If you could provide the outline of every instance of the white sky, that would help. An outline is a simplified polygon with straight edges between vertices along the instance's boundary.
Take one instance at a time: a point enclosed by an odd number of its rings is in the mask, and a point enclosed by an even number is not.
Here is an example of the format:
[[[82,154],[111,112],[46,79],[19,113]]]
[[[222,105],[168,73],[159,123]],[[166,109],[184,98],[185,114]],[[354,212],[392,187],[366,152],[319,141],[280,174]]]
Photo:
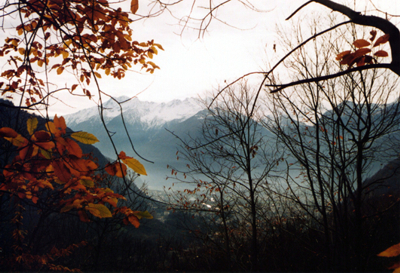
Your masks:
[[[156,18],[151,18],[133,23],[134,35],[133,39],[139,41],[145,41],[153,39],[164,47],[165,51],[160,51],[153,60],[162,70],[156,70],[153,75],[144,73],[128,73],[123,80],[115,80],[111,77],[103,76],[100,82],[102,90],[114,96],[135,96],[137,93],[140,100],[162,102],[178,98],[195,97],[223,85],[225,80],[229,82],[249,72],[265,70],[267,59],[273,59],[277,57],[271,48],[277,39],[275,35],[276,24],[290,28],[290,22],[285,21],[286,17],[308,0],[250,0],[257,8],[269,12],[257,12],[247,9],[236,0],[232,0],[217,13],[218,18],[235,27],[230,27],[214,20],[203,38],[198,39],[198,32],[187,29],[181,34],[182,28],[174,18],[167,12]],[[61,115],[74,112],[95,105],[86,98],[76,98],[63,94],[60,98],[62,102],[56,102],[50,108],[50,113]],[[400,0],[372,0],[377,7],[392,14],[400,15]],[[306,16],[312,11],[331,13],[329,10],[315,3],[311,3],[295,16]],[[185,0],[174,8],[174,14],[179,18],[187,15],[192,1]],[[139,9],[137,13],[144,15],[148,12],[148,6],[149,0],[139,0]],[[57,76],[57,86],[72,85],[71,79]],[[370,0],[356,0],[361,12]],[[203,10],[198,6],[209,1],[199,0],[195,8],[196,13]],[[354,4],[354,0],[342,0],[337,2]],[[399,21],[399,17],[393,19]],[[95,90],[91,90],[94,95]]]

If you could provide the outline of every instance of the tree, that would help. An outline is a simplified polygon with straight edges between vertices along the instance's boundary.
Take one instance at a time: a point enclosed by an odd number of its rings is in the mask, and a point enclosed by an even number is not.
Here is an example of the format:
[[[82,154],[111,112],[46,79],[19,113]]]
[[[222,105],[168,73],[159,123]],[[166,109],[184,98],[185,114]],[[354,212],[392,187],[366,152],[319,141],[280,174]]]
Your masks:
[[[398,156],[396,136],[400,128],[400,105],[397,80],[388,73],[381,72],[377,67],[350,72],[321,81],[322,75],[333,75],[332,72],[344,65],[351,67],[352,63],[363,62],[364,55],[350,56],[348,63],[345,59],[350,52],[340,53],[348,34],[333,30],[326,35],[298,49],[298,54],[287,59],[286,64],[294,83],[299,78],[309,80],[270,96],[268,102],[272,115],[266,123],[267,128],[274,133],[287,149],[290,163],[286,189],[281,194],[294,201],[301,207],[304,213],[316,221],[321,228],[319,230],[324,237],[325,253],[328,264],[326,269],[332,269],[335,264],[339,270],[358,270],[371,269],[367,258],[375,243],[369,239],[374,230],[380,230],[374,217],[381,217],[388,208],[395,206],[398,202],[397,197],[391,198],[391,193],[385,193],[388,205],[379,208],[376,198],[374,202],[367,196],[378,187],[386,187],[385,180],[390,176],[367,180],[383,165]],[[347,38],[355,48],[355,52],[370,52],[368,41],[354,38],[358,37],[360,29],[353,25],[352,34],[356,36]],[[317,18],[310,27],[317,33],[323,19]],[[286,50],[291,51],[292,41],[285,36],[283,42]],[[296,41],[302,40],[303,33],[300,29],[296,34]],[[371,42],[375,40],[377,31],[371,30]],[[342,37],[342,41],[333,38]],[[338,59],[331,58],[339,54]],[[340,64],[337,59],[342,60]]]
[[[189,185],[194,184],[194,189],[190,188],[184,191],[182,195],[178,194],[178,206],[183,203],[185,208],[197,210],[210,210],[213,214],[206,216],[206,221],[213,222],[216,227],[221,227],[218,233],[223,234],[222,241],[227,265],[238,262],[240,267],[239,258],[232,258],[232,252],[244,257],[250,255],[249,264],[241,265],[248,269],[257,270],[260,256],[258,246],[263,240],[263,217],[270,211],[269,207],[270,201],[266,191],[272,176],[273,169],[282,158],[273,143],[260,124],[259,111],[252,113],[254,97],[251,89],[243,82],[237,89],[232,88],[223,93],[208,111],[203,123],[200,136],[191,138],[186,141],[182,139],[179,157],[188,162],[186,171],[181,170],[184,177],[178,181]],[[240,254],[241,244],[249,245],[249,251],[245,250]],[[215,235],[216,231],[211,232],[211,238]],[[172,173],[176,175],[177,170],[173,169]],[[235,237],[234,233],[243,233]],[[241,243],[236,244],[236,240]]]
[[[132,65],[137,64],[151,74],[159,67],[150,60],[163,47],[151,41],[143,42],[132,41],[131,20],[128,13],[104,0],[95,1],[83,0],[70,1],[62,0],[43,1],[39,0],[17,0],[4,2],[0,6],[3,21],[2,28],[8,36],[0,48],[0,56],[5,62],[0,81],[1,95],[8,99],[17,99],[20,103],[16,106],[1,101],[1,106],[11,109],[24,109],[34,111],[46,117],[45,125],[40,126],[37,117],[33,116],[28,119],[21,119],[25,114],[21,111],[17,111],[14,123],[0,129],[0,137],[11,143],[2,145],[2,158],[0,188],[4,206],[8,201],[14,206],[12,219],[7,219],[14,228],[13,233],[14,245],[7,258],[9,268],[21,270],[46,267],[50,269],[69,269],[49,262],[57,257],[64,257],[80,245],[74,244],[62,250],[55,248],[48,253],[32,253],[32,244],[24,242],[27,230],[23,228],[25,211],[32,209],[45,218],[54,213],[67,213],[77,212],[81,221],[88,222],[91,217],[108,218],[119,213],[124,214],[123,220],[125,224],[130,223],[138,227],[140,218],[152,218],[148,212],[135,211],[125,206],[117,206],[118,200],[125,198],[108,187],[103,187],[99,167],[89,155],[83,153],[77,142],[91,144],[97,141],[96,137],[88,133],[80,132],[72,133],[68,131],[63,117],[54,116],[54,121],[49,120],[48,106],[55,97],[57,92],[67,91],[74,95],[92,98],[91,83],[96,87],[99,104],[99,111],[102,118],[102,96],[110,96],[101,90],[98,81],[105,74],[121,80]],[[126,180],[127,166],[133,169],[136,173],[145,175],[146,171],[141,163],[123,152],[119,152],[114,148],[118,159],[104,167],[107,173],[124,179],[125,189],[130,188]],[[76,77],[76,82],[59,89],[52,78],[67,72]],[[135,13],[138,7],[138,1],[132,0],[130,12]],[[111,133],[105,128],[111,140]],[[82,93],[76,94],[79,89]]]

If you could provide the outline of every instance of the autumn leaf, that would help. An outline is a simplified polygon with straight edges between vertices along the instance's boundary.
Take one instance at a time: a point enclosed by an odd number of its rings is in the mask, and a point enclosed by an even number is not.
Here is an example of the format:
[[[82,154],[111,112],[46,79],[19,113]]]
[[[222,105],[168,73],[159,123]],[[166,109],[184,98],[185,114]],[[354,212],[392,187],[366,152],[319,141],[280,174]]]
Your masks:
[[[143,165],[137,160],[131,157],[126,156],[125,152],[123,151],[122,150],[118,156],[118,158],[122,160],[126,165],[132,169],[137,173],[143,175],[147,175],[147,173]]]
[[[127,159],[122,159],[122,160],[126,165],[132,169],[137,173],[141,175],[147,175],[147,173],[143,165],[137,160],[133,158],[125,158]]]
[[[61,160],[54,160],[51,164],[54,170],[55,175],[63,182],[65,183],[69,181],[71,177],[71,174],[68,168],[66,168],[63,161]]]
[[[390,247],[384,251],[378,254],[377,256],[384,257],[392,257],[399,256],[400,254],[400,243],[395,245],[394,245]]]
[[[377,39],[373,46],[374,47],[381,45],[379,44],[383,44],[385,43],[389,40],[390,36],[389,34],[386,34],[382,36]]]
[[[14,138],[18,136],[18,133],[14,130],[10,128],[6,127],[4,127],[0,129],[0,137]]]
[[[375,51],[374,56],[379,57],[388,57],[388,53],[387,52],[383,50],[380,50],[376,52]]]
[[[108,163],[105,168],[106,172],[111,175],[114,176],[121,177],[121,178],[125,176],[126,174],[126,170],[127,168],[125,164],[118,162],[116,162],[112,164]]]
[[[127,217],[129,222],[137,228],[140,226],[140,223],[138,218],[134,215],[130,215]]]
[[[64,135],[66,132],[66,128],[67,128],[64,117],[60,116],[62,117],[57,117],[57,115],[55,115],[54,119],[54,123],[55,127],[59,129]]]
[[[32,135],[33,135],[33,134],[37,127],[38,123],[38,122],[37,118],[34,117],[30,117],[27,121],[27,129],[29,134]]]
[[[353,44],[356,48],[360,48],[365,47],[370,45],[370,42],[366,41],[368,40],[363,39],[359,39],[355,41],[354,40]]]
[[[78,181],[83,185],[83,186],[91,188],[92,187],[94,187],[94,183],[92,179],[88,177],[87,178],[83,178]]]
[[[89,203],[86,209],[88,211],[95,216],[101,218],[108,218],[112,217],[112,213],[110,211],[105,205],[101,204],[97,204]]]
[[[337,55],[336,60],[342,60],[345,56],[350,54],[352,52],[349,50],[345,51],[344,51],[340,53]]]
[[[95,135],[85,132],[76,132],[71,134],[71,137],[80,142],[84,144],[93,144],[100,141],[94,136]]]
[[[132,0],[131,3],[131,11],[134,15],[136,13],[139,7],[138,4],[138,0]]]
[[[28,140],[21,135],[19,134],[18,133],[16,137],[4,137],[4,139],[8,140],[10,142],[15,146],[20,147],[24,145],[27,145],[28,141]]]
[[[65,139],[68,144],[66,147],[66,148],[70,154],[76,156],[77,158],[81,158],[83,153],[82,154],[82,150],[78,144],[74,141],[71,139],[67,138]]]
[[[146,218],[147,219],[153,219],[153,216],[147,211],[141,212],[143,211],[136,211],[134,212],[135,216],[137,216],[138,219]]]
[[[357,58],[365,55],[370,52],[371,52],[371,49],[367,48],[361,48],[357,50],[354,53],[354,58]]]
[[[375,39],[377,32],[376,30],[372,30],[370,33],[371,35],[370,40],[371,42]]]

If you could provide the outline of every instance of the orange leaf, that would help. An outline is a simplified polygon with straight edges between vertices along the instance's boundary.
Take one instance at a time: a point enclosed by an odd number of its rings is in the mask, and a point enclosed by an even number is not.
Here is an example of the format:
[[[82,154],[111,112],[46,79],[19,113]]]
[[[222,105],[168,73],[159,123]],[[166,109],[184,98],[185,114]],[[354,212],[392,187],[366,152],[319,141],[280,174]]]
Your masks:
[[[18,133],[16,131],[12,129],[7,127],[4,127],[0,129],[0,137],[5,137],[14,138],[18,136]]]
[[[351,51],[349,50],[345,51],[344,51],[338,54],[336,58],[336,60],[340,60],[342,59],[347,55],[351,53]]]
[[[71,88],[71,92],[72,92],[77,88],[78,84],[73,84]]]
[[[78,144],[76,142],[69,138],[67,138],[65,139],[68,144],[66,147],[66,148],[70,154],[76,156],[77,158],[81,158],[82,156],[82,150]]]
[[[134,15],[137,11],[138,9],[138,0],[132,0],[131,3],[131,11]]]
[[[59,128],[62,132],[64,134],[66,133],[66,129],[67,127],[65,121],[65,119],[61,116],[59,119],[56,114],[54,118],[54,124],[56,128]]]
[[[355,47],[360,48],[365,47],[370,45],[370,42],[366,41],[368,40],[363,39],[359,39],[355,41],[354,40],[353,44]]]
[[[138,219],[135,215],[129,215],[128,217],[128,221],[137,228],[140,226],[140,223]]]
[[[374,56],[379,57],[388,57],[388,53],[387,52],[383,50],[380,50],[376,52],[375,51]]]
[[[114,162],[116,163],[110,164],[108,163],[105,168],[106,172],[113,176],[121,177],[121,178],[125,176],[126,174],[126,170],[127,168],[125,164],[118,162]]]
[[[61,160],[54,160],[51,164],[54,170],[55,175],[63,182],[65,183],[68,182],[71,177],[71,174],[68,168],[66,168],[63,161]]]
[[[381,45],[379,44],[383,44],[385,43],[389,40],[390,36],[389,34],[386,34],[378,38],[374,45],[372,46],[375,47]]]
[[[123,159],[122,160],[127,158],[126,153],[123,151],[121,151],[118,156],[119,159]]]
[[[377,256],[384,257],[392,257],[399,256],[400,254],[400,243],[395,245],[394,245],[390,247],[384,251],[378,254]]]

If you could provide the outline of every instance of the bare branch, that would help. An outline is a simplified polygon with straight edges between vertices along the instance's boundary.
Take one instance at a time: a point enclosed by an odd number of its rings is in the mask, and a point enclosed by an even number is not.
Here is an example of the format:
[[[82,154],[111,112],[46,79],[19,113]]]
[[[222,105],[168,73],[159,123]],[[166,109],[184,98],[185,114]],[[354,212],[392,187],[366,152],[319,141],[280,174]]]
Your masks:
[[[341,71],[337,73],[324,76],[306,79],[301,80],[292,82],[285,84],[279,85],[273,84],[275,85],[266,85],[264,86],[270,87],[274,87],[279,86],[279,87],[269,92],[271,93],[275,93],[284,89],[288,87],[302,84],[306,83],[317,82],[331,79],[335,78],[354,72],[367,70],[377,68],[386,68],[391,69],[392,65],[390,64],[372,64],[374,65],[362,66],[353,68],[346,70]]]

